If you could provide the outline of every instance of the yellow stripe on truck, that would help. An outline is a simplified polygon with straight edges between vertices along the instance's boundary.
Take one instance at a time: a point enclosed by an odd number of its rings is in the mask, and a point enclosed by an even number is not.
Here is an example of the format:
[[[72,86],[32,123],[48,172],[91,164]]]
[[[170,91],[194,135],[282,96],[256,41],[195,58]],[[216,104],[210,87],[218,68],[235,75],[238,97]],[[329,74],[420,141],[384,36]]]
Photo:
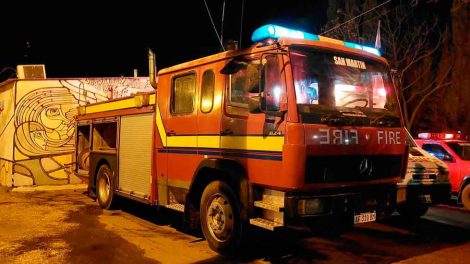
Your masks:
[[[243,150],[262,151],[274,151],[278,152],[282,151],[284,140],[284,136],[270,136],[266,137],[262,136],[238,136],[200,135],[202,136],[195,135],[185,136],[183,135],[167,136],[165,128],[162,119],[160,110],[158,105],[156,105],[156,120],[158,131],[164,147],[196,148],[231,149]]]
[[[151,94],[149,98],[149,105],[155,105],[156,101],[156,96],[155,94]]]
[[[158,104],[156,106],[156,122],[159,135],[163,145],[165,147],[167,146],[167,142],[166,131],[164,127],[162,119],[160,110]]]
[[[203,136],[199,136],[197,137],[197,141],[198,147],[203,148],[220,148],[220,136],[209,136],[205,135]]]
[[[155,105],[155,94],[148,95],[146,94],[141,95],[135,95],[134,97],[116,101],[101,103],[94,105],[84,106],[85,110],[84,114],[90,114],[109,111],[126,109],[140,107],[148,105]]]
[[[122,100],[105,103],[102,103],[94,105],[86,106],[85,110],[85,114],[90,114],[94,113],[110,111],[124,109],[131,108],[135,107],[135,100],[134,98],[130,98],[128,99]]]
[[[192,148],[197,147],[197,136],[168,136],[167,139],[167,147],[185,147]]]
[[[266,137],[260,136],[222,136],[221,139],[221,148],[228,149],[250,150],[265,151],[281,151],[284,143],[284,137],[280,136],[270,136]]]

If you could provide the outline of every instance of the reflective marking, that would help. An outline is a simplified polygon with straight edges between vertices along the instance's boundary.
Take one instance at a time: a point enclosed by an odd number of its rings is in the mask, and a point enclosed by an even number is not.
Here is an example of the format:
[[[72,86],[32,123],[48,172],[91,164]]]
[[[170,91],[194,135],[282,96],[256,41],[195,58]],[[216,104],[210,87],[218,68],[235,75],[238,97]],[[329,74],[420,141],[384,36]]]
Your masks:
[[[247,150],[270,151],[281,151],[284,143],[284,136],[233,136],[205,135],[199,136],[195,135],[183,136],[185,135],[177,136],[167,136],[158,104],[156,106],[156,120],[158,131],[164,147],[178,147],[197,148],[195,147],[204,148],[217,148],[230,149]]]
[[[220,148],[220,136],[210,136],[204,135],[206,136],[199,136],[197,137],[197,141],[198,147],[203,148]]]
[[[165,130],[161,116],[161,113],[158,104],[156,104],[156,121],[157,127],[160,137],[163,146],[166,147],[167,145],[166,131]]]
[[[155,94],[151,94],[149,98],[149,104],[151,105],[155,105],[156,99],[155,101],[156,97]]]
[[[86,114],[90,114],[99,112],[103,112],[122,109],[131,108],[135,107],[135,100],[134,98],[130,98],[128,99],[111,102],[94,105],[86,106],[85,111]]]
[[[228,149],[252,150],[269,151],[281,151],[284,143],[284,136],[270,136],[266,137],[260,136],[222,136],[221,139],[221,148]]]
[[[167,147],[197,147],[197,136],[167,136],[166,141],[167,139]]]

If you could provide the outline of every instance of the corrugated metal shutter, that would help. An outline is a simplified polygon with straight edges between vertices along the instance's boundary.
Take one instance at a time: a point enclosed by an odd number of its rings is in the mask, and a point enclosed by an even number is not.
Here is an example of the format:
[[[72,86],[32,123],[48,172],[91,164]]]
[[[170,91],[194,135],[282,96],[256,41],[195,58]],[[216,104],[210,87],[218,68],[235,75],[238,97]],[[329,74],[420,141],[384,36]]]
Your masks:
[[[119,155],[119,189],[124,192],[148,199],[150,194],[151,172],[152,144],[152,127],[153,117],[152,113],[126,116],[121,116]]]

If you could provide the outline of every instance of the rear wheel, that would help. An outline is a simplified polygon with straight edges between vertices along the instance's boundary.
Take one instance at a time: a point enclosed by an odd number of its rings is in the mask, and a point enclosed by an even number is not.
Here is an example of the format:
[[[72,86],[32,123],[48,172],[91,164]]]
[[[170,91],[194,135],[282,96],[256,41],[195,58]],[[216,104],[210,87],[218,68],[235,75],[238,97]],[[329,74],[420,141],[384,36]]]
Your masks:
[[[466,209],[470,211],[470,184],[467,184],[462,191],[461,196],[461,200],[465,208]]]
[[[226,255],[232,254],[239,248],[242,236],[242,222],[240,216],[239,207],[237,206],[236,197],[234,193],[226,183],[219,181],[214,181],[206,187],[202,195],[200,209],[201,218],[200,218],[202,231],[210,247],[221,254]]]
[[[400,205],[397,207],[397,211],[399,212],[401,216],[411,218],[418,218],[424,215],[428,211],[429,207],[429,205],[423,204],[418,204],[416,205],[406,204],[407,203]]]
[[[105,164],[100,167],[97,174],[96,185],[98,202],[101,208],[106,209],[113,209],[116,205],[114,194],[114,174],[108,165]]]

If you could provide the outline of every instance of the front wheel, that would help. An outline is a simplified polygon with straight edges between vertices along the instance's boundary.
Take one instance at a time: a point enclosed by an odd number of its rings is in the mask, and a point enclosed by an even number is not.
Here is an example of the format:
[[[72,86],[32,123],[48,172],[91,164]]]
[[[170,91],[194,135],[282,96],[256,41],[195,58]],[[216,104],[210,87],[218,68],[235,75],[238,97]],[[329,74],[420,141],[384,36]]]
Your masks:
[[[98,203],[102,209],[113,209],[116,205],[114,194],[114,174],[110,167],[106,163],[99,168],[97,175],[96,183]]]
[[[237,200],[235,195],[231,188],[226,183],[219,181],[215,181],[208,184],[202,195],[200,207],[200,218],[202,231],[210,247],[217,252],[224,255],[229,255],[235,252],[240,246],[242,235],[242,222],[240,217],[239,206],[237,206]]]
[[[470,184],[467,184],[462,191],[461,196],[461,200],[465,208],[465,209],[470,211]]]

